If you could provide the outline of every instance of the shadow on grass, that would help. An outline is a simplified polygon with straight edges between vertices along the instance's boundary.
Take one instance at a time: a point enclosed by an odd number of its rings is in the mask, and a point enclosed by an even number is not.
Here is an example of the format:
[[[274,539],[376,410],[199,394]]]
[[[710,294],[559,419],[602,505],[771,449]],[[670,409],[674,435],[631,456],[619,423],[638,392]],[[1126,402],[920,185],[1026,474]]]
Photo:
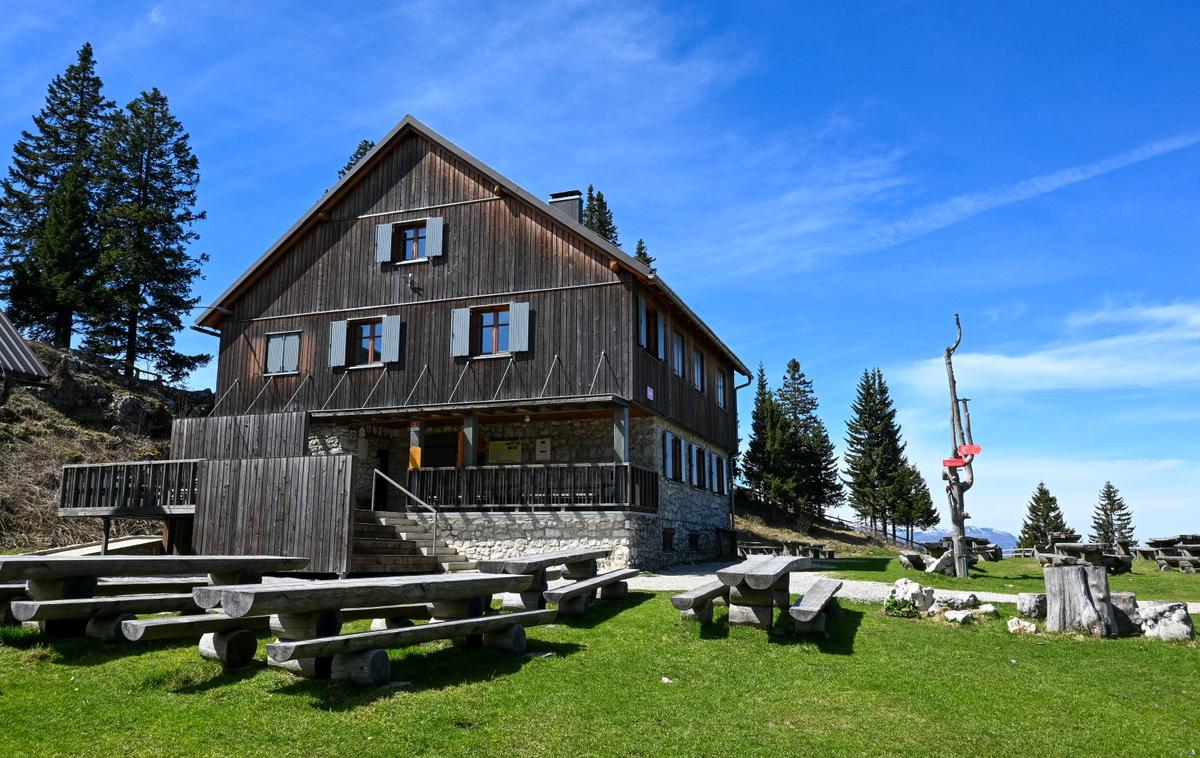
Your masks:
[[[841,608],[827,618],[826,624],[827,634],[815,633],[797,633],[790,628],[790,618],[785,615],[782,621],[777,621],[777,624],[788,624],[786,631],[776,632],[769,635],[769,640],[772,644],[783,645],[798,645],[803,644],[814,645],[822,653],[836,655],[853,655],[854,645],[858,630],[862,624],[864,613],[860,611]]]
[[[439,690],[470,683],[485,681],[514,674],[532,661],[545,657],[566,657],[582,650],[583,646],[574,643],[552,642],[530,639],[527,653],[520,656],[489,648],[461,648],[449,646],[424,654],[407,650],[397,658],[397,651],[389,651],[392,659],[392,683],[381,687],[364,687],[341,681],[297,679],[274,691],[280,694],[312,697],[312,708],[324,711],[349,711],[397,694]]]
[[[161,676],[147,679],[143,685],[150,688],[161,687],[175,694],[198,694],[230,685],[252,678],[268,668],[265,661],[256,659],[247,666],[235,669],[225,669],[215,662],[207,661],[205,666],[206,676],[200,677],[191,672],[173,671]]]
[[[557,615],[554,623],[577,629],[590,629],[599,625],[626,610],[656,598],[655,593],[639,591],[630,591],[625,598],[618,600],[599,600],[589,604],[588,610],[584,616]]]
[[[892,559],[888,557],[855,557],[853,558],[841,558],[821,561],[821,570],[847,570],[873,572],[885,572]]]

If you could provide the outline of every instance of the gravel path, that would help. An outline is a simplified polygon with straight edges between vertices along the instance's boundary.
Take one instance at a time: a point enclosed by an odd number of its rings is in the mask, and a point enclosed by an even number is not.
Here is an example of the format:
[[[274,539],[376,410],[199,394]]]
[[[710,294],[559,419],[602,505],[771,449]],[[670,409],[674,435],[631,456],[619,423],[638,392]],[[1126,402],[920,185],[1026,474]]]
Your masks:
[[[684,591],[692,589],[713,580],[717,570],[730,564],[723,562],[709,563],[670,567],[659,572],[635,577],[629,580],[629,588],[656,591]],[[857,580],[843,580],[843,585],[838,595],[852,601],[883,603],[892,585],[887,583]],[[951,590],[935,588],[935,597],[963,597],[974,593],[982,603],[1017,603],[1017,594],[976,591]],[[829,577],[828,571],[805,571],[791,574],[790,591],[794,594],[802,594],[818,580]],[[1189,603],[1189,613],[1200,614],[1200,603]]]

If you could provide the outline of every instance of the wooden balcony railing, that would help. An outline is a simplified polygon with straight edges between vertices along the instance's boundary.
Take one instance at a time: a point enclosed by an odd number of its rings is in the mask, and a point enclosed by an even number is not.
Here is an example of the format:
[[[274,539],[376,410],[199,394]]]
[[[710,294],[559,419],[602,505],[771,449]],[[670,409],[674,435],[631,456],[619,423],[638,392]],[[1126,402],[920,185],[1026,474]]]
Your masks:
[[[66,465],[63,469],[59,516],[134,517],[156,517],[194,514],[197,496],[199,459],[182,460]]]
[[[556,511],[579,510],[632,510],[656,512],[658,508],[658,491],[657,474],[628,464],[606,463],[582,463],[578,464],[505,465],[460,468],[426,468],[409,471],[407,488],[417,497],[442,511]],[[393,502],[385,507],[397,507]]]

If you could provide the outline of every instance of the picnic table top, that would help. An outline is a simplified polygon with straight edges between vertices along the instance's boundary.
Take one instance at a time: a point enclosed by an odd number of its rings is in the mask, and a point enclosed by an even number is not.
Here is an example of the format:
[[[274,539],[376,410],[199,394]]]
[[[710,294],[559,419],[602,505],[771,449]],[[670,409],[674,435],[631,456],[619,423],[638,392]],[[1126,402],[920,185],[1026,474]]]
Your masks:
[[[476,561],[479,572],[506,574],[528,574],[548,567],[605,558],[611,554],[611,548],[601,549],[579,549],[520,556],[508,558]]]
[[[246,569],[280,571],[302,570],[308,563],[308,558],[259,555],[253,556],[141,556],[129,555],[107,556],[0,556],[0,580],[37,580],[95,576],[118,577],[234,572]]]
[[[1147,544],[1152,547],[1196,546],[1200,544],[1200,535],[1190,534],[1183,534],[1170,537],[1156,538],[1147,540]]]
[[[416,575],[340,580],[274,582],[265,584],[205,586],[193,589],[193,598],[202,609],[220,606],[223,613],[232,617],[286,613],[300,613],[378,605],[390,605],[448,600],[459,600],[505,592],[519,592],[528,588],[534,578],[526,575],[463,572],[450,574]]]
[[[1105,546],[1098,543],[1055,543],[1053,546],[1055,550],[1064,550],[1070,552],[1094,552],[1102,550]]]
[[[811,565],[811,559],[807,557],[791,556],[754,556],[734,565],[718,571],[717,576],[720,581],[729,586],[735,586],[744,583],[753,589],[769,589],[781,577],[791,572],[806,568]]]

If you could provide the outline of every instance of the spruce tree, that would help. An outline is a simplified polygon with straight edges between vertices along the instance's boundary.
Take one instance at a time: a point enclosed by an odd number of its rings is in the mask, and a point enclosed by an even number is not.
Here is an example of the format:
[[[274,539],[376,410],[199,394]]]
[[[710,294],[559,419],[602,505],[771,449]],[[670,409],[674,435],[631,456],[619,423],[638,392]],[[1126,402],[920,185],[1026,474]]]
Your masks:
[[[371,150],[375,147],[375,142],[368,139],[363,139],[357,146],[344,166],[338,172],[338,178],[340,179],[350,172],[359,161]]]
[[[590,184],[587,190],[583,218],[584,225],[602,238],[614,245],[619,245],[618,231],[613,219],[613,215],[607,204],[603,192],[597,191]]]
[[[741,473],[750,491],[760,497],[762,493],[765,475],[769,469],[767,455],[769,431],[775,399],[770,390],[763,365],[760,362],[757,372],[757,380],[754,406],[752,411],[750,435],[745,452],[741,459]]]
[[[896,413],[882,372],[878,368],[864,371],[858,386],[856,399],[852,405],[853,416],[847,425],[846,452],[844,458],[848,475],[845,480],[850,502],[861,520],[869,524],[873,530],[879,527],[885,531],[903,483],[903,455],[905,446],[900,437],[900,429],[895,420]]]
[[[1133,540],[1134,530],[1132,523],[1132,515],[1125,500],[1121,497],[1118,490],[1110,481],[1106,481],[1100,493],[1098,503],[1094,508],[1091,541],[1110,545],[1117,542]]]
[[[826,510],[841,502],[842,493],[834,448],[824,424],[816,414],[818,404],[812,384],[803,371],[798,361],[794,358],[788,361],[783,381],[775,396],[790,430],[798,439],[788,442],[779,460],[782,475],[789,475],[793,481],[797,509],[814,518],[822,516]]]
[[[97,288],[88,280],[97,264],[100,232],[93,220],[98,204],[95,192],[99,144],[111,118],[113,103],[104,98],[90,43],[82,46],[74,63],[50,82],[44,107],[34,118],[34,131],[23,131],[13,150],[13,158],[6,178],[0,181],[0,240],[4,246],[0,273],[0,296],[8,301],[11,321],[32,337],[43,339],[60,348],[69,347],[72,331]]]
[[[1070,532],[1056,499],[1050,492],[1043,482],[1039,482],[1028,504],[1027,513],[1018,542],[1019,546],[1028,548],[1048,544],[1051,532]]]
[[[115,117],[103,145],[102,175],[106,209],[100,221],[105,230],[100,267],[105,284],[106,301],[90,314],[90,328],[85,346],[93,352],[122,361],[126,377],[133,377],[137,362],[147,362],[170,381],[178,381],[211,358],[207,355],[187,355],[174,349],[174,334],[182,328],[182,320],[200,300],[190,290],[208,256],[190,256],[187,246],[198,237],[191,227],[206,215],[195,210],[198,164],[181,123],[171,114],[167,98],[156,89],[142,93]]]
[[[940,521],[940,515],[933,502],[929,488],[918,468],[906,459],[903,465],[898,503],[894,516],[894,524],[904,524],[907,538],[911,542],[914,529],[927,529],[936,526]]]
[[[654,267],[653,265],[657,258],[649,255],[644,239],[639,238],[635,247],[635,258],[653,271]]]

